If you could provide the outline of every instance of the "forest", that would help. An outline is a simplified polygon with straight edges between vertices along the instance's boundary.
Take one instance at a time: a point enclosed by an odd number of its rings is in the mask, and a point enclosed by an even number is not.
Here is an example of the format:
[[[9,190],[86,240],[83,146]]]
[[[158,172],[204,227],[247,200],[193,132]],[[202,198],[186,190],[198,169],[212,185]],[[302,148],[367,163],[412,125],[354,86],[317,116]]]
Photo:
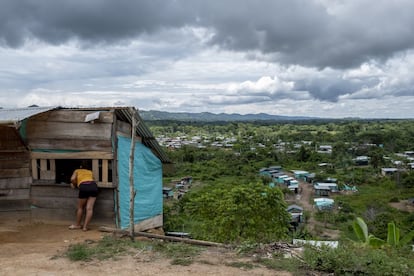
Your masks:
[[[337,240],[341,244],[337,249],[327,248],[323,250],[309,249],[305,255],[307,264],[318,270],[343,274],[382,272],[390,271],[390,275],[403,275],[412,268],[414,256],[412,247],[414,234],[414,120],[351,120],[280,122],[261,121],[253,122],[219,122],[147,121],[154,135],[173,161],[173,169],[164,171],[164,187],[171,188],[179,197],[166,198],[164,202],[164,226],[166,231],[176,231],[188,233],[194,238],[240,245],[249,245],[296,239],[311,240]],[[313,174],[312,183],[301,181],[297,194],[283,185],[268,185],[273,182],[272,178],[259,173],[262,169],[273,166],[281,167],[286,174],[299,169]],[[335,203],[333,207],[325,210],[315,210],[313,203],[314,194],[301,203],[301,194],[316,182],[326,182],[327,179],[334,179],[340,192],[329,194]],[[292,204],[312,205],[312,209],[304,208],[303,222],[293,225],[291,215],[287,211],[287,207]],[[182,193],[176,185],[181,178],[191,176],[191,185]],[[376,263],[370,268],[358,268],[365,262]],[[340,267],[335,258],[347,259]],[[346,191],[345,187],[355,187],[354,192]],[[357,255],[348,254],[350,250],[361,252]],[[385,169],[393,169],[391,174],[384,174]],[[384,259],[388,260],[387,268],[384,268]]]

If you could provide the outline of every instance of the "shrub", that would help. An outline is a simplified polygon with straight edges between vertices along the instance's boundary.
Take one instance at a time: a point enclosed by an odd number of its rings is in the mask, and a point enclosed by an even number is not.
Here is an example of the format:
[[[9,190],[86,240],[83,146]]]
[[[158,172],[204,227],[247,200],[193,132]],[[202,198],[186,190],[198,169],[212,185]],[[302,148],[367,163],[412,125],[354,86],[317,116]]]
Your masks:
[[[399,202],[399,198],[397,197],[393,197],[388,201],[391,202]]]
[[[311,269],[331,273],[338,275],[410,275],[414,268],[412,257],[414,256],[410,255],[406,256],[408,257],[398,256],[398,251],[392,250],[373,249],[368,247],[361,247],[351,244],[345,244],[336,248],[322,247],[324,248],[306,247],[304,253],[304,260]]]
[[[196,238],[224,242],[234,242],[249,241],[264,242],[278,240],[285,238],[288,231],[289,216],[286,210],[286,204],[283,198],[282,192],[277,188],[270,188],[261,184],[230,185],[232,184],[220,185],[212,185],[196,193],[189,193],[188,203],[184,207],[185,214],[197,226],[191,229],[192,236]]]

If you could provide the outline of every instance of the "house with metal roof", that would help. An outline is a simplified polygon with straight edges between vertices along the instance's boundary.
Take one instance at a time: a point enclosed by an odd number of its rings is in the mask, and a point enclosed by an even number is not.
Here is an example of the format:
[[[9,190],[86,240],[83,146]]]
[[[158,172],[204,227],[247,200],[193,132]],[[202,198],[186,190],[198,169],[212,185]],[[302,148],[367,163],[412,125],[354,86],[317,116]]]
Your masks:
[[[329,196],[330,193],[335,193],[339,192],[338,184],[330,182],[323,183],[325,182],[315,182],[313,186],[315,194],[315,195],[320,196]]]
[[[303,212],[303,208],[300,206],[293,204],[291,205],[289,205],[286,210],[291,216],[291,222],[295,222],[300,223],[304,222]]]
[[[385,176],[389,176],[394,174],[394,173],[398,172],[398,168],[394,168],[395,167],[391,168],[381,168],[381,175]]]
[[[305,180],[305,177],[310,174],[309,173],[308,171],[298,170],[293,170],[292,173],[293,173],[295,178],[298,179]]]
[[[314,198],[314,205],[319,211],[326,210],[330,210],[334,208],[334,203],[335,203],[333,199],[325,198]]]
[[[100,191],[95,206],[93,220],[123,228],[129,227],[130,222],[129,211],[130,191],[129,164],[131,155],[134,161],[133,173],[134,187],[137,192],[134,201],[134,225],[137,232],[152,228],[163,227],[162,216],[162,178],[163,166],[171,162],[139,115],[138,111],[132,107],[103,107],[81,108],[43,107],[31,107],[15,109],[0,109],[0,211],[28,211],[33,221],[55,220],[74,221],[77,199],[77,191],[70,189],[70,177],[74,169],[78,168],[83,159],[92,163],[92,170]],[[135,141],[134,147],[130,144]],[[132,155],[131,148],[135,149]]]

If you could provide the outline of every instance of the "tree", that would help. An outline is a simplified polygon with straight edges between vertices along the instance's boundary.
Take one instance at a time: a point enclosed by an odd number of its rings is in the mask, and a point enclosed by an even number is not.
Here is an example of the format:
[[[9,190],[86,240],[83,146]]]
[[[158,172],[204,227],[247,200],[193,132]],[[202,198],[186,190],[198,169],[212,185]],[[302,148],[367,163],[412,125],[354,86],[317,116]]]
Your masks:
[[[310,150],[306,149],[303,145],[300,148],[300,149],[298,153],[298,161],[303,162],[305,162],[309,160],[311,156]]]
[[[375,167],[375,169],[379,168],[379,166],[384,164],[384,160],[383,158],[384,154],[384,150],[382,148],[378,147],[374,147],[369,150],[370,162],[374,169]]]
[[[414,186],[414,173],[407,173],[409,174],[405,174],[404,173],[403,178],[401,182],[402,187],[409,188],[413,188]]]
[[[189,198],[184,210],[197,226],[192,229],[192,234],[198,238],[223,242],[238,242],[243,241],[268,242],[282,239],[286,237],[288,230],[289,218],[282,192],[277,188],[271,188],[258,183],[257,184],[237,185],[212,185],[196,193],[188,194]]]

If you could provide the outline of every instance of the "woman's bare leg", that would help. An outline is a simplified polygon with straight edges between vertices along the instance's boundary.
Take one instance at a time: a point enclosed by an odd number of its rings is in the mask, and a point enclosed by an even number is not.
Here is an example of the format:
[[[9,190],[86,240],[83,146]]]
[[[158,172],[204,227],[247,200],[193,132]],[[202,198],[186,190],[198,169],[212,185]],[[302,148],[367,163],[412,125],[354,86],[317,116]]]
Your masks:
[[[86,212],[84,224],[83,226],[83,230],[88,230],[88,226],[90,221],[91,221],[93,214],[93,210],[96,199],[96,197],[90,197],[87,199],[86,206]]]
[[[78,200],[77,212],[76,214],[77,218],[76,222],[76,226],[81,226],[81,223],[85,206],[87,205],[87,199],[82,198]]]

